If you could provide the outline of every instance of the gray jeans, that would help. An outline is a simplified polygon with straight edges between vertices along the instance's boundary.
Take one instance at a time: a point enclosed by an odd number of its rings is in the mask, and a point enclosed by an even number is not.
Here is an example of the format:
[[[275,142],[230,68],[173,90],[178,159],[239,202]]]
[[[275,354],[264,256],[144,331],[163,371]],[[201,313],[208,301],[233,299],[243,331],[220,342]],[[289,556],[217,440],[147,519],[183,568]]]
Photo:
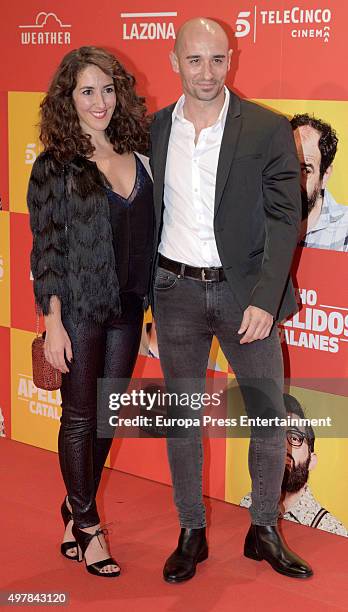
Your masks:
[[[158,266],[155,279],[155,315],[160,359],[166,381],[180,393],[204,392],[206,372],[211,343],[214,335],[218,338],[220,345],[238,380],[248,416],[253,417],[266,414],[283,418],[286,414],[283,399],[283,359],[276,325],[268,338],[241,345],[238,332],[243,314],[226,280],[218,282],[203,281],[180,277]],[[252,428],[249,449],[249,470],[252,481],[252,504],[250,508],[252,523],[259,525],[275,525],[279,514],[278,506],[285,465],[286,448],[285,439],[285,428],[275,427],[264,435],[261,428]],[[168,455],[174,490],[174,500],[178,510],[181,527],[200,528],[206,525],[205,509],[202,492],[202,475],[203,455],[201,435],[199,429],[195,434],[167,439]],[[190,380],[191,389],[183,389],[183,379]],[[253,379],[256,383],[252,390],[244,381]]]

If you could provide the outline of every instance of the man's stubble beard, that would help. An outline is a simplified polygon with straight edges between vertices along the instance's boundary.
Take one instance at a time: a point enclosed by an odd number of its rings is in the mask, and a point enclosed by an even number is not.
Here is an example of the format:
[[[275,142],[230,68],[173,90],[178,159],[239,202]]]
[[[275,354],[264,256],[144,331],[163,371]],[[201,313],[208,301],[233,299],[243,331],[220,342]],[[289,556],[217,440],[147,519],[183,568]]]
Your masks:
[[[310,197],[305,190],[301,190],[302,210],[302,218],[305,219],[309,216],[310,212],[313,210],[316,203],[321,195],[322,188],[320,184],[317,184],[312,193]]]
[[[203,102],[211,102],[218,98],[221,93],[224,89],[224,85],[223,83],[222,87],[215,89],[209,92],[209,91],[204,94],[204,90],[203,92],[198,86],[195,86],[194,90],[196,99]],[[216,83],[213,84],[216,85]]]

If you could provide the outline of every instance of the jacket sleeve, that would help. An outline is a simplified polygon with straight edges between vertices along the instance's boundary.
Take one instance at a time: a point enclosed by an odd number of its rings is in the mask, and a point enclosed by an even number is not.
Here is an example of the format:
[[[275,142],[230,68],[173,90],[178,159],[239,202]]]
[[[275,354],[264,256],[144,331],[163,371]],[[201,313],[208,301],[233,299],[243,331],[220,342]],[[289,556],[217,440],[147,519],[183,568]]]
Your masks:
[[[294,253],[299,237],[301,218],[300,169],[291,127],[289,121],[284,117],[279,117],[279,123],[271,139],[263,172],[263,192],[266,232],[264,253],[261,276],[252,293],[250,304],[262,308],[276,317],[287,282]]]
[[[38,309],[45,315],[50,314],[50,299],[53,295],[58,297],[63,304],[67,299],[66,269],[67,253],[66,230],[66,208],[64,196],[64,179],[63,166],[58,164],[48,153],[42,153],[34,163],[29,182],[27,197],[27,203],[30,215],[30,225],[33,237],[31,256],[31,269],[34,280],[34,291],[35,299]]]

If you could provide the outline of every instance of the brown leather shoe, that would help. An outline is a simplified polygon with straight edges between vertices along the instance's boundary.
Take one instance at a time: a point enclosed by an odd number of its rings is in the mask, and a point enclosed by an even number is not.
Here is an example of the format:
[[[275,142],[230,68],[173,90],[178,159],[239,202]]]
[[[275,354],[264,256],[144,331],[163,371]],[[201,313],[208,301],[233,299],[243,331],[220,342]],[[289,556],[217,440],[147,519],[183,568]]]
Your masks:
[[[287,576],[297,578],[307,578],[313,576],[313,571],[307,562],[302,559],[288,548],[281,536],[277,526],[267,526],[251,525],[245,540],[244,555],[249,558],[260,561],[265,560],[270,564],[275,571]]]
[[[203,561],[208,558],[208,547],[206,537],[205,528],[194,529],[188,528],[182,528],[179,538],[177,548],[167,560],[164,567],[163,572],[164,579],[168,582],[173,583],[182,582],[188,580],[193,577],[196,571],[196,564]]]

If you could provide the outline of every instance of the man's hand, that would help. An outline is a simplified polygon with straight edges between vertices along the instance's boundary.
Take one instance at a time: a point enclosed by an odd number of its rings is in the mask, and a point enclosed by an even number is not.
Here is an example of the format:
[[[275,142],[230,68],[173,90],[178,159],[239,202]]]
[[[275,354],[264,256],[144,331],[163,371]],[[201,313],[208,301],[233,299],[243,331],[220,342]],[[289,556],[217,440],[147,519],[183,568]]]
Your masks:
[[[256,340],[262,340],[269,336],[273,322],[273,317],[271,314],[264,310],[255,306],[248,306],[244,313],[240,329],[238,331],[239,334],[245,334],[240,341],[240,344],[250,343]]]

